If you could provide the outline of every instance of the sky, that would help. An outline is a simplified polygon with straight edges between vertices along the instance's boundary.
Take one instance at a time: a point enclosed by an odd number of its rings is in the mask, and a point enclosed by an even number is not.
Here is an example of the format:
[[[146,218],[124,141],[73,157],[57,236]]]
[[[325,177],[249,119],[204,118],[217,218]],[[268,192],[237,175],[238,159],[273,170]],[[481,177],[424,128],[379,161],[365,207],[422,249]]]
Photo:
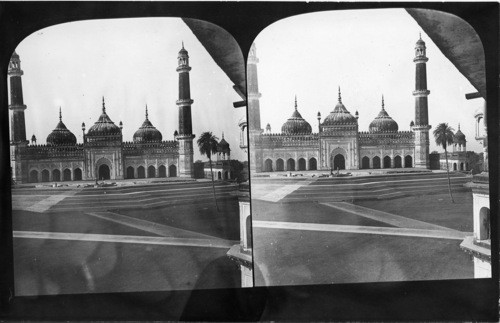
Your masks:
[[[235,109],[232,102],[242,101],[232,88],[233,84],[213,60],[188,27],[178,18],[136,18],[129,19],[92,20],[67,23],[49,27],[35,32],[23,40],[16,49],[21,61],[24,102],[28,107],[25,111],[27,140],[34,134],[38,144],[45,144],[47,137],[58,123],[59,106],[62,110],[62,118],[67,128],[75,134],[79,143],[83,142],[81,123],[85,122],[87,130],[96,122],[101,113],[103,95],[106,103],[106,112],[116,125],[122,120],[124,141],[132,141],[134,132],[140,127],[145,119],[145,107],[147,103],[150,122],[163,134],[163,140],[173,140],[173,132],[178,129],[178,110],[176,103],[178,92],[177,55],[183,43],[189,53],[191,70],[190,75],[191,86],[193,133],[197,135],[210,130],[221,140],[223,131],[225,140],[230,144],[232,159],[247,160],[246,153],[239,148],[239,134],[238,121],[246,116],[245,108]],[[195,160],[206,159],[195,149]]]
[[[258,69],[261,116],[261,126],[264,130],[269,122],[272,133],[280,133],[282,124],[292,115],[294,108],[294,96],[297,95],[299,113],[311,124],[314,133],[318,130],[317,112],[321,112],[322,120],[333,110],[337,102],[339,85],[342,93],[342,101],[351,114],[359,111],[359,131],[368,131],[369,125],[381,110],[381,98],[384,94],[385,110],[398,123],[400,131],[410,131],[410,123],[415,117],[415,100],[412,92],[415,88],[415,77],[414,48],[420,32],[427,47],[427,82],[430,93],[428,98],[430,133],[430,150],[442,152],[442,148],[436,146],[431,132],[440,123],[446,122],[456,131],[459,125],[467,140],[467,150],[482,152],[481,146],[475,139],[474,112],[483,106],[484,99],[466,100],[465,93],[478,92],[441,52],[408,13],[402,9],[374,9],[331,11],[300,15],[281,20],[269,26],[259,34],[255,41],[259,60]]]

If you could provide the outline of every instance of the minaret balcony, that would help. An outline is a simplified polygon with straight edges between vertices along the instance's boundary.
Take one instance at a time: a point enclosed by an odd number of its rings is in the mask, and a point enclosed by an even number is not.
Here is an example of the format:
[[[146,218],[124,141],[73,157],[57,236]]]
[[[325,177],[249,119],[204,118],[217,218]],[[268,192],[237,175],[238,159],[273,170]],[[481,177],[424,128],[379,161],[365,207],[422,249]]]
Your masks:
[[[248,99],[250,100],[255,99],[257,99],[261,98],[262,94],[261,96],[261,93],[248,93]]]
[[[174,138],[177,140],[194,139],[195,137],[195,135],[193,134],[179,134]]]
[[[418,56],[413,59],[413,62],[418,63],[426,63],[429,59],[427,57],[423,56]]]
[[[9,109],[13,111],[22,111],[26,110],[27,106],[25,105],[9,105]]]
[[[180,73],[185,72],[189,72],[191,69],[191,67],[187,65],[181,65],[176,68],[176,71]]]
[[[176,104],[179,106],[184,106],[193,104],[194,101],[191,99],[180,99],[176,101]]]
[[[428,130],[429,130],[433,127],[430,125],[414,125],[412,128],[413,131]]]
[[[414,96],[425,97],[423,96],[427,96],[431,93],[429,92],[431,91],[423,89],[425,90],[416,90],[412,92]]]
[[[14,69],[9,69],[8,72],[8,76],[22,76],[24,74],[22,70],[13,68]]]

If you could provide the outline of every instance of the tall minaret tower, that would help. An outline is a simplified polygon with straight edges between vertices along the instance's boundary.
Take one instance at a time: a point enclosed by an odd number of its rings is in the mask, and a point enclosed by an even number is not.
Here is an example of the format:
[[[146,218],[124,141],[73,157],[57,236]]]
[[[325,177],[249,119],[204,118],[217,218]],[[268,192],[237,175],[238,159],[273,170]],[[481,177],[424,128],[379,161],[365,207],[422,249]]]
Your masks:
[[[412,92],[415,97],[415,124],[412,129],[413,129],[415,136],[415,150],[414,167],[419,168],[430,168],[429,157],[429,131],[431,127],[428,123],[428,96],[430,92],[427,88],[426,63],[428,59],[426,56],[426,48],[425,43],[420,37],[415,46],[415,57],[413,60],[416,65],[416,78],[415,91]]]
[[[184,48],[184,44],[182,44],[182,48],[178,54],[178,66],[176,70],[179,74],[179,98],[176,103],[179,108],[179,129],[178,134],[176,137],[179,143],[179,177],[194,177],[193,166],[193,156],[194,152],[193,147],[193,140],[195,135],[192,134],[192,129],[191,106],[194,101],[190,98],[190,89],[189,72],[191,68],[189,65],[189,58],[188,53]]]
[[[248,94],[247,92],[248,100],[249,132],[250,167],[250,171],[252,175],[262,170],[262,153],[258,147],[260,147],[259,140],[260,142],[260,137],[263,132],[261,128],[260,113],[260,104],[259,100],[262,95],[259,93],[258,84],[257,64],[259,61],[256,54],[256,48],[255,44],[252,44],[247,63],[247,82]]]
[[[22,83],[21,76],[24,74],[21,68],[19,55],[15,51],[11,57],[8,69],[8,76],[10,80],[10,101],[9,110],[11,111],[10,136],[10,144],[11,162],[12,178],[17,182],[27,182],[27,175],[23,179],[23,174],[27,173],[22,171],[21,162],[21,152],[27,145],[29,143],[26,139],[26,132],[24,110],[27,108],[23,101]]]

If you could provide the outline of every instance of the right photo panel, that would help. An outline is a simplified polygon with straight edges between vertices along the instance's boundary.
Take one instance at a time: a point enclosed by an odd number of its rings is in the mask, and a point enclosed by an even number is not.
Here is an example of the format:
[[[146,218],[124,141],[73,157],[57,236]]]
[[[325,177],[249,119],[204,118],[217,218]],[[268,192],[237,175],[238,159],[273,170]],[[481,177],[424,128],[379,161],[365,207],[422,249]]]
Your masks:
[[[486,86],[482,43],[473,28],[458,17],[437,11],[414,9],[375,9],[319,12],[290,17],[270,25],[255,40],[247,60],[248,109],[254,278],[255,286],[299,285],[484,278],[491,277],[491,270],[488,160],[485,100]]]

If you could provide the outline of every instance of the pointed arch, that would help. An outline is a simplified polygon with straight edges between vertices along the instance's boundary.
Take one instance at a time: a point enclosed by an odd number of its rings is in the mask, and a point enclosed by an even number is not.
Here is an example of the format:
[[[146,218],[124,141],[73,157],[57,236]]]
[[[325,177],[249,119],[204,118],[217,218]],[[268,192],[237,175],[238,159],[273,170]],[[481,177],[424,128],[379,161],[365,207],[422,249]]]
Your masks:
[[[162,166],[159,166],[158,171],[158,176],[162,178],[168,177],[167,176],[167,171],[165,166],[164,165],[160,165]]]
[[[313,157],[309,159],[309,170],[317,170],[317,162],[316,158]]]
[[[152,165],[148,167],[148,176],[146,177],[151,178],[155,178],[156,176],[156,170],[154,166]]]
[[[372,160],[373,168],[374,169],[380,169],[381,167],[381,160],[379,156],[375,156],[375,158],[374,156]]]
[[[76,168],[74,171],[74,176],[73,180],[76,181],[81,181],[82,179],[82,170],[80,168]]]
[[[71,170],[66,168],[65,170],[64,168],[63,175],[63,181],[71,181]]]
[[[298,170],[301,171],[306,170],[306,160],[304,158],[300,158],[298,161]]]
[[[277,158],[276,165],[276,171],[284,171],[284,163],[283,159],[279,158],[278,160]]]
[[[38,181],[38,171],[36,170],[31,170],[29,176],[29,182],[32,183],[37,183]]]
[[[177,168],[174,164],[170,165],[168,169],[169,171],[169,177],[177,177]]]
[[[52,172],[52,181],[61,181],[61,173],[59,169],[54,169]]]

